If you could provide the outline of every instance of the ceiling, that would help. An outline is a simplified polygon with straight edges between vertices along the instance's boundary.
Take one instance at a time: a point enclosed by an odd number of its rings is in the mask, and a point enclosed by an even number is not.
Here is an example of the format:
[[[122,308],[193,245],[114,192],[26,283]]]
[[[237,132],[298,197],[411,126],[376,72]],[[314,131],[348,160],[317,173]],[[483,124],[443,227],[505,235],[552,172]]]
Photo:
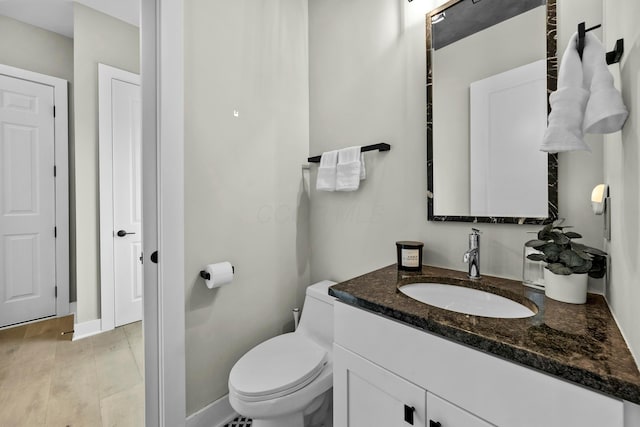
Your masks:
[[[73,0],[0,0],[0,15],[4,15],[29,24],[73,38]],[[140,14],[140,0],[76,0],[76,2],[117,18],[133,25],[139,26]]]

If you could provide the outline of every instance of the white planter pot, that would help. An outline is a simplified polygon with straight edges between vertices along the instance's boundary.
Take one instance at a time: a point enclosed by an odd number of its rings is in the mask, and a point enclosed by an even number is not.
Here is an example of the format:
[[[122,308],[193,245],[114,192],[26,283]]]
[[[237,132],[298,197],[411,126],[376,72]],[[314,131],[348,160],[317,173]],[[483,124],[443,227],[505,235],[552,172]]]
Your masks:
[[[545,288],[545,295],[550,298],[563,302],[575,304],[585,304],[587,296],[588,274],[557,275],[545,268],[544,270]]]

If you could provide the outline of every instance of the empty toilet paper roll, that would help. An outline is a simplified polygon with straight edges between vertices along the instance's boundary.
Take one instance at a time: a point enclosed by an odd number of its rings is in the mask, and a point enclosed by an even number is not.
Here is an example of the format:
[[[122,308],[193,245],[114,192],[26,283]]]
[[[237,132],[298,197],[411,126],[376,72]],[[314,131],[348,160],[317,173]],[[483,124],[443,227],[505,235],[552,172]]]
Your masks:
[[[233,276],[233,266],[228,262],[220,262],[218,263],[210,264],[206,266],[204,271],[210,276],[207,280],[205,277],[205,282],[208,288],[211,289],[219,287],[223,285],[231,283]]]

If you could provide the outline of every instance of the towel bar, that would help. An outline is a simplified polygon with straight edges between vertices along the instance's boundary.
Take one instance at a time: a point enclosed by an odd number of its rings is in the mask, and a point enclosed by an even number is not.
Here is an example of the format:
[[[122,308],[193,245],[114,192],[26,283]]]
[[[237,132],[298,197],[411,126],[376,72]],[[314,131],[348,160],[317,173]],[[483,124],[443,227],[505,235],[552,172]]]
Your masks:
[[[385,151],[390,151],[391,147],[390,144],[384,143],[377,143],[379,144],[374,144],[366,146],[361,147],[361,152],[374,151],[374,150]],[[315,156],[313,157],[309,157],[307,160],[312,163],[319,163],[321,159],[321,156]]]

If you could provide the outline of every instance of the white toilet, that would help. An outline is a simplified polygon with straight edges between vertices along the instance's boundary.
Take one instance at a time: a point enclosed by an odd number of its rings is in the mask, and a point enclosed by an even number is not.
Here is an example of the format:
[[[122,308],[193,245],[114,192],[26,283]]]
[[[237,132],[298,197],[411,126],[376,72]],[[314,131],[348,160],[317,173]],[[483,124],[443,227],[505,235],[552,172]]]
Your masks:
[[[336,283],[325,280],[308,287],[299,325],[296,331],[272,338],[260,344],[249,351],[233,366],[229,378],[229,401],[234,410],[244,416],[253,419],[252,427],[331,427],[332,385],[333,302],[334,298],[328,295],[328,287]]]

